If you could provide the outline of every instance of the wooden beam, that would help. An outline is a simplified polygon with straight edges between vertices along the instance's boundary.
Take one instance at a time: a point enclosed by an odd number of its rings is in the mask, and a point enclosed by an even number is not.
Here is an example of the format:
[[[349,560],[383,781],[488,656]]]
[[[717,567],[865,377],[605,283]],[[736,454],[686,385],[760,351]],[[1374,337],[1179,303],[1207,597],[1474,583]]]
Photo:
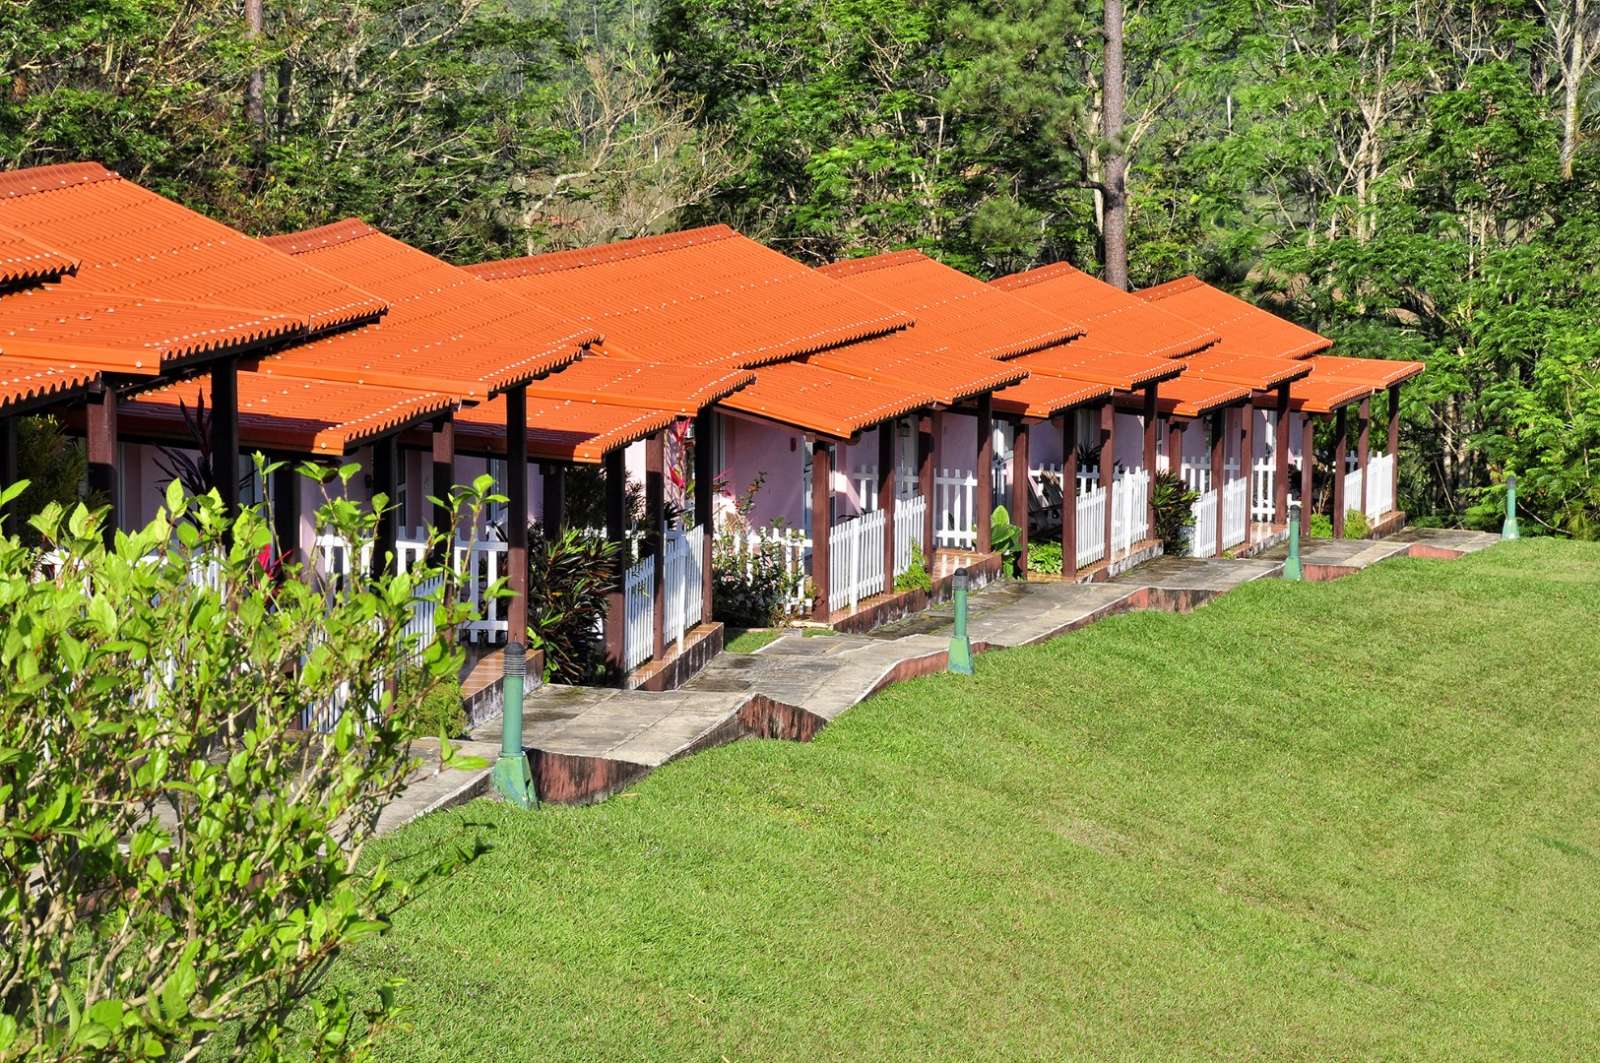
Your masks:
[[[1224,471],[1224,454],[1226,438],[1227,410],[1223,409],[1213,413],[1211,419],[1211,489],[1216,492],[1216,531],[1215,556],[1220,558],[1223,553],[1223,540],[1224,528],[1222,494]]]
[[[1277,388],[1276,423],[1274,434],[1274,458],[1275,466],[1274,489],[1274,522],[1280,524],[1286,524],[1288,517],[1288,465],[1290,428],[1289,407],[1289,384],[1285,383]]]
[[[454,516],[450,503],[450,494],[455,482],[454,471],[455,444],[453,415],[446,413],[434,419],[430,424],[431,462],[430,486],[432,495],[439,500],[432,508],[432,528],[442,534],[450,534]],[[445,543],[435,549],[434,564],[442,564],[449,555],[450,543]]]
[[[528,464],[526,398],[526,385],[519,385],[506,392],[506,432],[508,583],[511,594],[507,608],[508,645],[526,647],[529,611],[528,594],[529,567],[528,546],[528,517],[529,513],[527,480]],[[509,712],[516,707],[506,706]]]
[[[1100,407],[1100,445],[1099,479],[1100,487],[1106,492],[1104,523],[1105,560],[1108,566],[1111,561],[1113,516],[1112,494],[1113,490],[1115,446],[1115,412],[1113,400],[1108,399]]]
[[[1018,529],[1018,540],[1019,554],[1015,569],[1019,578],[1026,578],[1030,520],[1029,427],[1019,421],[1014,424],[1013,470],[1012,479],[1012,521]]]
[[[815,439],[812,443],[811,483],[812,511],[812,579],[816,595],[813,607],[813,619],[826,624],[831,614],[829,603],[830,587],[830,551],[831,453],[828,443]]]
[[[378,512],[375,540],[370,563],[370,571],[375,577],[384,570],[386,560],[395,554],[398,535],[397,530],[399,515],[396,505],[396,489],[399,457],[395,437],[391,435],[376,440],[372,445],[372,480],[374,501],[379,494],[385,497],[383,508]]]
[[[620,447],[604,453],[606,539],[615,545],[614,579],[608,592],[604,634],[606,656],[609,667],[620,676],[623,670],[626,627],[625,580],[629,562],[625,539],[625,496],[626,476],[625,451]]]
[[[933,559],[936,548],[936,489],[935,482],[936,446],[940,429],[942,425],[941,414],[921,415],[917,422],[918,436],[918,468],[919,492],[924,502],[924,524],[923,528],[924,560],[930,575],[933,570]]]
[[[541,528],[547,539],[554,540],[563,535],[566,527],[566,466],[558,462],[541,463]]]
[[[1072,410],[1063,414],[1061,427],[1063,452],[1062,523],[1063,572],[1071,577],[1077,574],[1077,485],[1078,477],[1077,426],[1078,410]]]
[[[976,548],[979,553],[988,553],[992,548],[993,470],[993,428],[992,397],[990,393],[984,393],[977,401],[976,480]]]
[[[1314,491],[1315,445],[1315,423],[1310,413],[1302,413],[1302,452],[1300,497],[1301,505],[1301,538],[1308,541],[1310,537],[1310,519],[1313,507]]]
[[[1245,537],[1242,545],[1247,546],[1252,542],[1254,490],[1253,474],[1254,460],[1255,421],[1256,415],[1254,406],[1248,401],[1240,408],[1241,430],[1241,447],[1240,466],[1246,482],[1245,525]]]
[[[210,443],[216,488],[223,502],[224,511],[231,517],[237,516],[240,506],[239,481],[239,459],[240,449],[239,428],[237,358],[229,357],[213,363],[210,374]]]
[[[642,556],[655,558],[652,586],[653,634],[651,657],[658,660],[665,656],[665,569],[663,547],[664,538],[665,500],[664,454],[665,431],[658,431],[645,438],[645,526],[642,544]]]
[[[1155,527],[1155,497],[1154,486],[1157,451],[1157,383],[1153,382],[1144,389],[1143,427],[1144,449],[1144,465],[1150,480],[1151,488],[1147,494],[1147,518],[1148,536],[1153,536]]]
[[[884,514],[884,587],[886,593],[893,593],[895,574],[897,499],[896,438],[898,430],[898,421],[887,421],[878,425],[878,458],[879,470],[878,505]]]
[[[1182,472],[1182,455],[1185,423],[1174,417],[1169,417],[1167,433],[1168,471],[1171,475],[1181,478]]]
[[[1388,436],[1387,440],[1388,454],[1391,460],[1392,486],[1392,497],[1394,501],[1394,507],[1398,509],[1400,501],[1398,491],[1399,467],[1398,457],[1401,399],[1401,383],[1395,383],[1388,388],[1389,409],[1388,418]]]
[[[1362,513],[1366,514],[1369,495],[1368,477],[1370,448],[1371,416],[1371,397],[1362,400],[1360,407],[1360,428],[1358,440],[1358,463],[1362,473],[1361,497],[1356,501]]]
[[[713,553],[715,534],[715,470],[717,414],[708,408],[697,414],[694,433],[694,508],[697,522],[704,528],[701,565],[703,606],[702,611],[703,622],[710,623],[713,619]]]
[[[104,539],[108,545],[113,541],[118,525],[117,499],[120,476],[118,465],[118,397],[108,386],[98,394],[89,398],[86,411],[87,457],[87,478],[90,491],[103,495],[106,503],[103,531]]]
[[[1339,407],[1336,416],[1336,432],[1333,465],[1334,469],[1332,526],[1334,539],[1344,538],[1345,514],[1347,503],[1345,496],[1345,469],[1348,447],[1348,430],[1347,407]]]

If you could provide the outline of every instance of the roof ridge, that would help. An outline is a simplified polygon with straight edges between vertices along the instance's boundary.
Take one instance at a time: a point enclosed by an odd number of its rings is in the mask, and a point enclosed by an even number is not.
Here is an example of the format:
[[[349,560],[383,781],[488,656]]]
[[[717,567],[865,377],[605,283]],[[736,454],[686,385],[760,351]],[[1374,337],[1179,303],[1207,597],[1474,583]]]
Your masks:
[[[935,261],[921,251],[913,248],[909,248],[878,254],[840,260],[816,267],[817,272],[834,278],[868,273],[883,269],[892,268],[918,260]]]
[[[1064,273],[1083,274],[1083,271],[1065,261],[1059,261],[997,278],[989,282],[993,286],[1007,291],[1029,287],[1047,281]]]
[[[1203,286],[1205,282],[1192,273],[1165,283],[1144,288],[1132,293],[1148,302],[1157,301],[1179,293]]]
[[[32,167],[0,173],[0,199],[11,199],[70,186],[116,180],[121,180],[120,176],[97,162],[73,162]]]
[[[463,268],[486,280],[494,280],[579,269],[663,253],[741,236],[738,232],[727,225],[719,224],[653,236],[640,237],[587,248],[581,248],[467,265]]]
[[[270,236],[256,237],[259,241],[283,253],[293,256],[312,250],[343,244],[366,236],[381,233],[376,228],[358,218],[352,217],[328,224],[303,230]]]

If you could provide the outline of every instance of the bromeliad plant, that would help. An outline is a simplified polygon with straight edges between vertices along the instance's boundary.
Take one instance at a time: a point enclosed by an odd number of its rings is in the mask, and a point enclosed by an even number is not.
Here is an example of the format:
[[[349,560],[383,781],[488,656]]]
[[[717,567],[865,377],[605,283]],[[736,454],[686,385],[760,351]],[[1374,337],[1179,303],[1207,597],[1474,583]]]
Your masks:
[[[161,513],[147,526],[105,543],[98,517],[84,506],[47,505],[31,522],[43,549],[26,548],[15,535],[0,541],[0,965],[0,1060],[28,1059],[340,1056],[360,1053],[392,1014],[390,987],[328,987],[324,977],[342,947],[383,932],[409,887],[384,865],[362,866],[361,849],[410,769],[408,746],[431,690],[456,676],[461,655],[447,639],[423,646],[405,632],[422,585],[431,585],[442,629],[463,618],[449,570],[420,562],[408,574],[369,574],[356,565],[336,593],[290,565],[274,572],[257,561],[271,541],[270,515],[251,508],[230,522],[216,496],[194,498],[173,482]],[[319,525],[356,543],[373,541],[374,513],[335,498],[319,509]],[[341,705],[344,713],[326,734],[305,731],[308,718],[330,718]],[[423,671],[431,682],[392,683],[402,665]],[[481,486],[456,493],[464,511],[477,511]]]
[[[620,544],[570,528],[558,537],[547,536],[538,524],[529,527],[529,597],[530,647],[544,651],[544,679],[569,684],[591,683],[604,675],[604,655],[596,632],[605,615],[607,595],[616,585]]]
[[[1183,553],[1186,544],[1185,531],[1194,526],[1193,504],[1201,497],[1178,474],[1158,470],[1152,482],[1151,498],[1155,516],[1155,535],[1161,540],[1165,554],[1174,555]]]

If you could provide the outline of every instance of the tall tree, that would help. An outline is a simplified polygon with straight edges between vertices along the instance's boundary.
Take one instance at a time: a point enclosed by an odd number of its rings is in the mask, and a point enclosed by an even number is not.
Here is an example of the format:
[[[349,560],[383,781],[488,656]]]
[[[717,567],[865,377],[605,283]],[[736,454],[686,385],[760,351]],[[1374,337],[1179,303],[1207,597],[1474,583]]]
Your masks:
[[[1104,39],[1102,106],[1106,157],[1102,184],[1103,216],[1102,227],[1106,281],[1125,291],[1128,287],[1127,207],[1126,190],[1126,160],[1123,143],[1123,128],[1126,88],[1123,64],[1124,23],[1122,0],[1103,0]]]

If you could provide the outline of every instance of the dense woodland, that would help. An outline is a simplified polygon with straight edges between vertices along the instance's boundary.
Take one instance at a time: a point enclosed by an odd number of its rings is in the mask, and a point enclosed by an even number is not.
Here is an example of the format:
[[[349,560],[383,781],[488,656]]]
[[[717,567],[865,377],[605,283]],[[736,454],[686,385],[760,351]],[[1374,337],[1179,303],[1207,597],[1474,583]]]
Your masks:
[[[459,262],[605,240],[720,219],[808,262],[910,245],[984,277],[1062,258],[1097,271],[1105,258],[1107,189],[1125,158],[1130,282],[1138,286],[1193,272],[1333,336],[1344,353],[1424,359],[1431,369],[1406,395],[1402,502],[1416,517],[1496,524],[1506,472],[1520,474],[1524,529],[1600,538],[1600,150],[1593,138],[1600,13],[1584,0],[1197,0],[1127,0],[1122,38],[1127,100],[1121,133],[1105,135],[1103,7],[1087,0],[424,0],[415,3],[312,0],[0,0],[0,162],[9,167],[89,157],[249,232],[273,232],[356,215]]]

